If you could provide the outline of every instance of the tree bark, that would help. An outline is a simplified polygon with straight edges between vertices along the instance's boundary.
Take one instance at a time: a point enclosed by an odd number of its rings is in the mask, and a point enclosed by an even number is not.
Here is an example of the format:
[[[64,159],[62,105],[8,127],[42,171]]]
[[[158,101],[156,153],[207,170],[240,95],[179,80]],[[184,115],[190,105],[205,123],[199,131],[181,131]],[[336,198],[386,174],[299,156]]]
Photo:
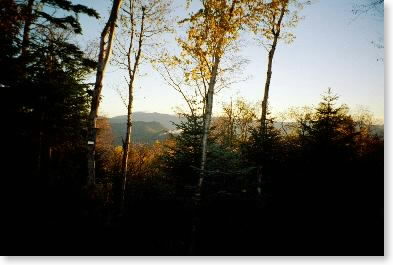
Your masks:
[[[264,91],[264,95],[262,103],[262,104],[261,125],[263,137],[265,135],[266,131],[266,124],[267,104],[268,100],[272,71],[272,62],[275,50],[275,41],[273,45],[271,50],[269,51],[268,64],[267,76],[266,79]],[[276,36],[275,39],[276,41]]]
[[[198,213],[199,207],[199,202],[201,198],[201,194],[205,175],[206,159],[208,144],[208,139],[212,115],[214,90],[221,56],[222,41],[225,36],[224,34],[219,40],[216,50],[213,55],[213,65],[210,76],[208,84],[208,89],[207,94],[205,100],[207,101],[203,105],[203,123],[202,146],[201,163],[198,183],[196,189],[195,196],[193,199],[194,205],[193,209],[192,228],[192,233],[190,247],[190,254],[194,254],[196,246],[196,238],[198,233],[198,229],[200,221],[200,214]],[[237,1],[234,0],[230,9],[228,22],[229,24]]]
[[[206,159],[207,149],[207,143],[209,132],[211,121],[213,105],[213,101],[214,91],[220,58],[216,55],[209,83],[206,101],[206,107],[204,117],[203,131],[202,142],[202,154],[201,161],[200,174],[197,189],[196,197],[199,199],[202,187],[205,174]]]
[[[133,96],[133,92],[135,76],[137,69],[139,65],[142,48],[143,40],[144,25],[145,13],[145,9],[146,8],[142,7],[142,14],[140,31],[138,43],[138,48],[134,63],[132,68],[131,61],[131,55],[133,36],[134,33],[132,29],[131,35],[131,39],[129,48],[127,56],[128,62],[128,71],[130,80],[128,88],[128,92],[127,119],[126,137],[123,148],[122,167],[122,188],[121,193],[122,204],[121,208],[124,209],[126,189],[127,177],[128,165],[129,149],[131,141],[132,117]],[[131,5],[131,18],[133,21],[132,6]]]
[[[268,62],[268,66],[266,79],[264,91],[264,95],[262,103],[262,107],[261,124],[263,138],[265,136],[266,132],[266,121],[267,109],[269,92],[271,80],[272,72],[272,63],[276,48],[279,36],[280,36],[280,30],[282,22],[286,9],[287,5],[287,0],[283,5],[280,12],[280,16],[278,21],[276,25],[273,25],[272,30],[273,35],[274,37],[272,45],[270,50],[269,51]]]
[[[202,146],[201,163],[199,179],[195,196],[197,201],[199,201],[201,195],[202,187],[205,175],[206,160],[207,150],[207,143],[209,132],[212,115],[213,103],[214,89],[215,87],[218,70],[219,65],[221,57],[219,54],[222,47],[222,42],[225,35],[222,35],[218,42],[217,49],[214,55],[214,61],[209,82],[206,100],[206,104],[204,104],[204,112],[203,116],[204,118],[203,127]],[[229,13],[228,23],[230,23],[233,13],[237,1],[235,0],[232,3]]]
[[[87,152],[88,168],[88,172],[87,185],[95,185],[95,158],[96,136],[96,121],[100,100],[101,93],[103,84],[102,83],[104,78],[105,70],[111,54],[114,34],[115,30],[115,25],[122,0],[114,0],[112,8],[111,13],[101,35],[100,46],[95,86],[94,87],[92,100],[90,113],[88,119],[88,128],[87,137],[88,143]]]
[[[281,8],[279,20],[278,20],[277,24],[273,25],[272,30],[273,36],[274,36],[272,45],[269,51],[268,60],[268,66],[266,79],[264,91],[264,95],[262,103],[261,125],[262,141],[262,150],[264,147],[265,138],[267,131],[267,121],[266,121],[269,92],[272,74],[272,64],[277,44],[280,34],[280,30],[283,18],[287,7],[288,1],[285,1]],[[257,191],[259,196],[263,195],[261,189],[262,183],[262,179],[263,169],[264,168],[260,167],[257,174]]]
[[[131,122],[132,113],[132,109],[133,97],[132,90],[133,92],[132,84],[130,84],[129,87],[130,94],[129,95],[129,99],[127,116],[126,135],[125,140],[123,146],[123,152],[121,169],[122,175],[122,187],[121,191],[122,209],[124,206],[125,198],[125,194],[127,178],[128,166],[129,148],[131,140],[132,120]]]

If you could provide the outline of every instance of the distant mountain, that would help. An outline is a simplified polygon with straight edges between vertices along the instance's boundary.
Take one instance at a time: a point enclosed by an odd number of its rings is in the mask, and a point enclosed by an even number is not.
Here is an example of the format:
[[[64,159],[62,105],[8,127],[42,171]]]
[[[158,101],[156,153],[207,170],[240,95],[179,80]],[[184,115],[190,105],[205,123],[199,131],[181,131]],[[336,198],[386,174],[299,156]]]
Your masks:
[[[132,138],[134,143],[142,143],[149,144],[153,143],[157,140],[163,140],[168,138],[171,133],[175,134],[180,133],[175,127],[172,122],[178,123],[182,120],[176,116],[167,114],[157,113],[134,112],[133,117]],[[126,114],[121,116],[118,116],[108,119],[111,126],[114,137],[114,145],[122,145],[122,140],[125,136],[126,128]],[[282,130],[283,126],[288,133],[292,130],[294,123],[292,122],[274,122],[274,128]],[[383,138],[384,136],[384,125],[373,125],[372,128],[373,133]]]
[[[134,121],[133,123],[131,136],[134,143],[152,144],[157,140],[162,140],[167,138],[169,135],[165,133],[169,130],[160,123],[155,121],[150,122],[138,121]],[[114,145],[122,145],[122,139],[124,139],[126,131],[126,121],[122,122],[116,119],[114,123],[110,118],[109,122],[112,128],[114,139]]]
[[[166,114],[154,112],[153,113],[139,112],[134,112],[133,115],[133,121],[154,122],[158,122],[163,126],[168,129],[171,130],[175,129],[175,127],[172,122],[179,123],[180,119],[175,115]],[[117,123],[126,123],[127,116],[125,115],[120,115],[122,116],[117,116],[110,118],[110,122],[114,124]]]

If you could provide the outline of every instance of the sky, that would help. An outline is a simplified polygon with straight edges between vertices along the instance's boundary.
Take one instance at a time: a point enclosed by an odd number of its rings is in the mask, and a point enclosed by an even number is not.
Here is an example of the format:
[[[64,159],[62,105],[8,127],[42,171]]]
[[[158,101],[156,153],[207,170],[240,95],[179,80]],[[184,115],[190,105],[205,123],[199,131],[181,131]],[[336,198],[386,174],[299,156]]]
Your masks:
[[[329,87],[340,96],[339,102],[347,104],[351,109],[365,107],[373,113],[378,120],[383,121],[384,115],[384,62],[380,60],[384,55],[384,50],[376,48],[372,43],[384,38],[384,26],[383,19],[372,15],[354,16],[352,10],[355,4],[365,0],[314,0],[312,4],[305,7],[301,14],[304,18],[292,31],[297,36],[292,44],[279,43],[274,57],[271,84],[269,98],[269,104],[273,115],[284,111],[291,107],[298,107],[306,105],[316,105],[320,100],[322,95]],[[251,35],[242,34],[246,41],[239,55],[250,61],[243,69],[243,77],[248,76],[247,80],[224,89],[214,97],[214,112],[218,114],[224,102],[228,102],[232,98],[242,97],[247,100],[254,103],[261,101],[266,77],[267,59],[267,53],[265,49],[254,42]],[[156,112],[174,114],[177,107],[186,107],[179,93],[165,83],[161,76],[148,65],[143,65],[141,75],[136,81],[134,104],[134,111]],[[109,117],[126,114],[126,109],[117,90],[126,87],[122,73],[113,67],[109,67],[105,78],[100,109],[100,115],[105,115]],[[108,0],[83,1],[73,1],[80,2],[96,9],[103,16],[99,21],[84,16],[80,18],[84,34],[78,40],[82,46],[88,44],[90,40],[98,39],[104,25],[111,4]],[[189,12],[180,7],[183,0],[175,0],[176,10],[174,15],[183,16]],[[174,42],[168,42],[169,49],[173,48]]]

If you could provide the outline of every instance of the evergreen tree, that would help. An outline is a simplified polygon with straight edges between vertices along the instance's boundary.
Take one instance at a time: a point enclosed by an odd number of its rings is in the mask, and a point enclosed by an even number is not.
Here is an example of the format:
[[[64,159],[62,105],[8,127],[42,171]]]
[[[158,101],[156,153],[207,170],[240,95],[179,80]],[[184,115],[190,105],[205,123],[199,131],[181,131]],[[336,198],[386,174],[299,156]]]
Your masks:
[[[305,127],[304,144],[305,152],[311,152],[309,158],[316,159],[322,163],[328,163],[328,161],[340,162],[348,158],[354,156],[355,142],[355,137],[356,135],[354,122],[348,112],[350,111],[346,105],[337,106],[338,96],[333,94],[330,88],[329,88],[316,109],[308,126]]]
[[[242,145],[242,151],[245,163],[254,168],[253,172],[254,174],[250,176],[249,182],[254,186],[258,194],[266,199],[272,197],[272,183],[275,175],[280,175],[282,168],[282,164],[284,157],[284,145],[282,137],[278,129],[274,128],[274,119],[267,119],[267,124],[263,127],[261,125],[251,130],[251,136],[248,142]]]
[[[183,114],[185,120],[180,122],[179,124],[175,124],[177,130],[181,131],[181,133],[173,138],[175,144],[171,145],[167,145],[167,152],[163,157],[167,172],[175,179],[177,190],[180,194],[184,192],[184,187],[186,186],[191,188],[197,184],[197,180],[199,173],[198,166],[199,168],[200,161],[203,121],[201,117],[195,117],[197,116]]]
[[[0,45],[3,49],[0,60],[5,71],[0,74],[0,83],[3,88],[5,101],[3,105],[8,123],[7,138],[10,152],[8,165],[13,173],[9,187],[11,192],[10,200],[15,202],[15,213],[11,214],[15,226],[21,227],[21,233],[41,228],[50,229],[49,220],[66,221],[66,216],[76,216],[79,194],[86,172],[84,166],[80,163],[84,158],[84,140],[90,95],[89,85],[85,81],[86,77],[95,68],[96,62],[88,60],[80,48],[70,42],[71,37],[80,32],[76,14],[94,11],[78,5],[66,6],[71,1],[37,1],[32,7],[33,13],[29,16],[25,5],[6,0],[6,5],[1,7],[1,21],[0,28],[2,41]],[[58,20],[44,19],[44,13],[48,5],[55,9],[76,12],[72,19]],[[34,27],[30,27],[28,45],[19,39],[22,23],[25,28],[29,20]],[[27,46],[26,53],[22,56],[22,48]]]
[[[22,63],[26,64],[29,60],[29,57],[33,52],[32,48],[36,45],[36,37],[31,35],[50,25],[60,29],[68,29],[73,30],[74,33],[78,34],[82,34],[82,29],[78,20],[78,14],[85,14],[99,19],[98,13],[93,9],[81,4],[74,4],[69,0],[27,0],[22,2],[20,5],[24,19],[23,36],[21,46],[21,53]],[[63,16],[55,16],[53,11],[61,11],[57,13],[63,14]]]

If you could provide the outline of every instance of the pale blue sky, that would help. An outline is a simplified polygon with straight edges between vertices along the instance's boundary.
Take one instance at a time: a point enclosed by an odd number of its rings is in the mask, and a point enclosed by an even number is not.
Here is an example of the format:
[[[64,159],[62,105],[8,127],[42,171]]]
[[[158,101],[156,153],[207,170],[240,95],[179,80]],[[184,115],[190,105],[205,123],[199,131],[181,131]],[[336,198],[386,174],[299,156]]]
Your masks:
[[[278,45],[274,60],[269,102],[273,113],[284,111],[290,107],[317,104],[322,93],[330,86],[340,97],[341,102],[348,104],[352,109],[360,105],[365,106],[379,119],[383,119],[384,113],[384,63],[376,60],[383,56],[384,51],[373,46],[370,42],[383,38],[384,30],[383,20],[369,15],[359,17],[355,19],[352,13],[353,5],[364,0],[318,0],[303,10],[301,14],[305,17],[294,30],[297,39],[289,45],[282,43]],[[249,40],[247,46],[243,48],[241,55],[250,61],[244,69],[244,76],[251,75],[249,79],[222,91],[215,97],[214,110],[219,111],[223,102],[228,101],[230,97],[240,96],[252,102],[261,101],[265,81],[267,56],[266,50]],[[175,107],[185,105],[180,95],[165,83],[149,66],[144,66],[143,71],[144,75],[136,81],[134,111],[174,113]],[[115,88],[125,85],[121,74],[113,69],[109,69],[104,83],[103,94],[103,100],[99,111],[109,117],[126,114],[126,110]],[[103,27],[103,19],[96,21],[82,16],[81,20],[85,35],[80,39],[85,43],[89,40],[98,37]],[[96,8],[104,19],[109,11],[110,1],[102,0],[95,0],[90,6]],[[179,10],[177,15],[183,15],[185,11]],[[184,2],[179,0],[177,4]]]

